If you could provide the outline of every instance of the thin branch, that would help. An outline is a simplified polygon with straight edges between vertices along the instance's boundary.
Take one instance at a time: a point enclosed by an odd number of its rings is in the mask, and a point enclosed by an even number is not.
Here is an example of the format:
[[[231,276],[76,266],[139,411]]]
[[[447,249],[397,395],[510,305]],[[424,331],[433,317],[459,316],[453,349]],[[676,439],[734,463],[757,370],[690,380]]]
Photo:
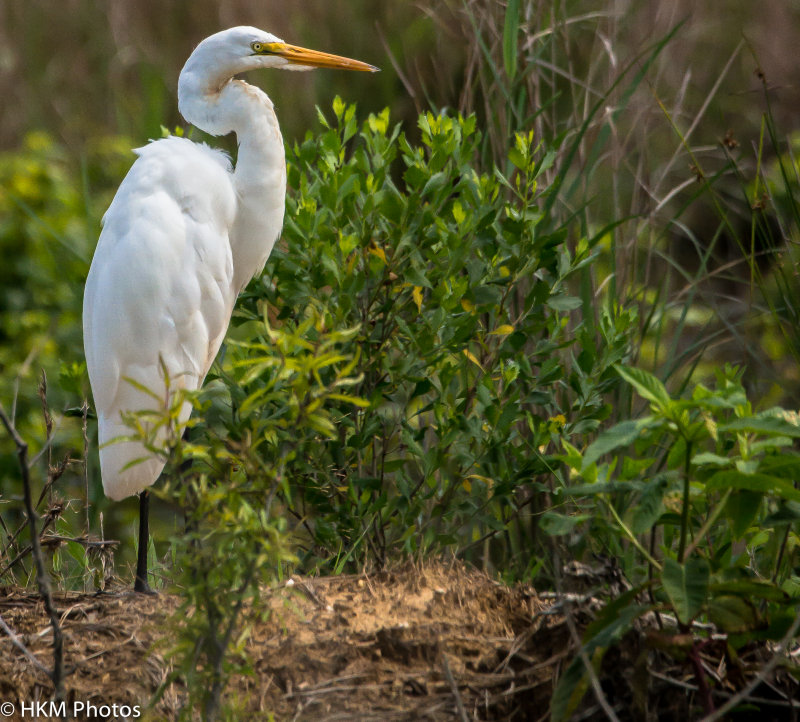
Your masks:
[[[7,624],[4,619],[0,615],[0,628],[4,631],[11,641],[31,663],[34,667],[44,673],[48,678],[52,678],[49,671],[24,645],[16,634]]]
[[[16,446],[19,465],[22,478],[26,511],[30,527],[32,548],[37,571],[37,581],[40,594],[49,617],[53,632],[53,670],[49,675],[54,686],[56,702],[64,699],[63,678],[64,674],[63,639],[60,623],[53,604],[49,577],[44,563],[36,527],[36,517],[31,494],[28,458],[28,445],[20,436],[0,404],[0,419]]]
[[[89,494],[89,474],[88,470],[89,442],[87,429],[89,405],[85,398],[81,407],[82,415],[82,430],[84,446],[83,451],[84,490],[85,496],[85,501],[84,505],[85,513],[85,534],[88,536],[90,529],[90,522],[89,507],[90,503]]]
[[[119,540],[112,540],[92,539],[86,536],[74,537],[52,534],[41,537],[41,543],[48,546],[69,542],[75,542],[87,548],[102,548],[119,545]]]
[[[456,704],[461,722],[468,722],[468,717],[457,685],[447,659],[445,652],[442,649],[441,654],[442,666],[448,683],[455,699]]]

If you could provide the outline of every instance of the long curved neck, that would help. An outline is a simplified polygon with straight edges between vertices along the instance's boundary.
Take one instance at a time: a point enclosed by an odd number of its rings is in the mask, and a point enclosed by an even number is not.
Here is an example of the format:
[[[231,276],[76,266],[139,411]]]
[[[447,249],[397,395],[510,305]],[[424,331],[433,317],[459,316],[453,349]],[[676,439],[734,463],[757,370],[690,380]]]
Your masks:
[[[220,135],[232,132],[236,134],[239,148],[234,177],[238,200],[236,219],[230,233],[234,270],[234,286],[239,292],[262,269],[280,232],[283,220],[286,186],[285,152],[279,126],[272,102],[263,91],[240,80],[228,80],[217,86],[219,79],[206,78],[204,84],[196,83],[193,74],[182,73],[179,84],[179,108],[185,119],[202,130],[213,135]]]

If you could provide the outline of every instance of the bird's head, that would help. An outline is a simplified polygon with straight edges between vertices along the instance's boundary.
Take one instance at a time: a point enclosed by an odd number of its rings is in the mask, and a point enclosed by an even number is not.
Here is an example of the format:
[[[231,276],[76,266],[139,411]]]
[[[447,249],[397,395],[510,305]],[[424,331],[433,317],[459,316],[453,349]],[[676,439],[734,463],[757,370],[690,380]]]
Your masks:
[[[335,68],[364,71],[377,71],[376,67],[363,62],[287,44],[272,34],[253,27],[241,26],[222,31],[203,40],[193,51],[181,72],[178,85],[179,111],[188,121],[213,135],[225,134],[236,128],[234,115],[237,109],[231,106],[223,107],[216,102],[227,83],[237,74],[261,68],[275,68],[295,70],[310,70],[316,68]]]
[[[268,32],[250,26],[239,26],[219,32],[203,40],[196,48],[187,61],[182,73],[190,73],[205,80],[209,86],[218,88],[234,75],[250,70],[264,68],[277,68],[289,70],[311,70],[315,68],[334,68],[373,72],[379,69],[363,62],[323,52],[312,50],[289,44]]]

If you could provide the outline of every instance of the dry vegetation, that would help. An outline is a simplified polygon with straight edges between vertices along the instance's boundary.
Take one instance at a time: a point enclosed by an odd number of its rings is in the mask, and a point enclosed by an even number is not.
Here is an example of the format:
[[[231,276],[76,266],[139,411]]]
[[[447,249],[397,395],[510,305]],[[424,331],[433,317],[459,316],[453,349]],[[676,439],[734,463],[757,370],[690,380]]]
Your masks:
[[[441,720],[548,720],[553,686],[575,651],[571,633],[588,625],[603,602],[590,594],[570,592],[557,604],[552,593],[541,598],[531,586],[506,587],[456,562],[407,565],[379,573],[322,578],[296,577],[263,594],[263,608],[251,618],[244,652],[253,660],[251,674],[231,677],[224,699],[237,718],[328,721]],[[145,720],[176,720],[185,712],[186,694],[181,682],[171,682],[164,654],[171,643],[168,621],[180,602],[171,594],[141,595],[119,587],[100,595],[61,593],[55,596],[65,638],[66,702],[139,707]],[[691,719],[699,695],[688,660],[675,664],[674,655],[690,638],[656,626],[653,616],[631,631],[604,661],[598,680],[603,693],[589,694],[574,719],[605,720],[611,714],[624,721]],[[48,700],[53,692],[45,671],[52,658],[50,627],[39,597],[6,588],[0,591],[0,616],[17,635],[0,637],[0,700]],[[716,685],[715,698],[719,704],[746,687],[743,695],[775,713],[770,719],[792,719],[788,700],[797,692],[797,682],[780,668],[759,679],[771,655],[767,647],[756,644],[733,656],[721,638],[708,644],[701,657]],[[566,578],[575,590],[586,586],[586,569]],[[23,645],[36,661],[20,651]],[[148,708],[157,690],[161,696]]]
[[[377,574],[314,579],[296,577],[263,596],[268,620],[254,624],[245,650],[253,660],[253,675],[232,678],[225,697],[242,714],[264,715],[271,710],[278,719],[334,720],[449,719],[530,719],[545,716],[554,678],[569,653],[568,632],[562,615],[554,614],[530,587],[506,587],[458,564],[429,564],[421,567],[409,566]],[[171,641],[164,636],[165,621],[178,605],[178,597],[141,595],[122,589],[100,595],[56,594],[65,639],[67,700],[145,707],[158,688],[167,681],[168,667],[161,653]],[[48,666],[52,652],[48,624],[39,597],[6,590],[0,596],[0,614],[41,665]],[[52,691],[48,680],[7,636],[0,640],[0,699],[47,699]],[[180,684],[169,684],[150,713],[152,719],[177,719],[186,699]]]

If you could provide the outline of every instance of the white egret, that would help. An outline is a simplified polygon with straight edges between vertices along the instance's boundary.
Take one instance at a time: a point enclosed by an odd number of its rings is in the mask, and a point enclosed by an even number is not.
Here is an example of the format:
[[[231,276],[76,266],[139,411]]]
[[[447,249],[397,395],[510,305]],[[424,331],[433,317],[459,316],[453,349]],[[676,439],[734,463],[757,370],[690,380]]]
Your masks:
[[[284,146],[272,102],[263,91],[232,76],[262,67],[305,71],[318,67],[376,72],[377,68],[366,63],[287,44],[273,35],[252,27],[235,27],[207,37],[195,48],[179,75],[178,107],[185,120],[213,136],[236,132],[239,147],[235,169],[224,153],[180,137],[163,138],[135,151],[137,158],[103,218],[103,225],[86,283],[83,309],[84,347],[97,415],[102,481],[105,494],[113,500],[140,494],[140,530],[135,590],[147,592],[148,487],[156,481],[164,466],[164,459],[149,453],[139,441],[111,441],[131,434],[121,414],[154,408],[154,401],[140,386],[167,398],[179,388],[199,389],[222,343],[237,295],[264,266],[283,224],[286,177]],[[186,422],[192,409],[187,402],[181,409],[180,422]]]

